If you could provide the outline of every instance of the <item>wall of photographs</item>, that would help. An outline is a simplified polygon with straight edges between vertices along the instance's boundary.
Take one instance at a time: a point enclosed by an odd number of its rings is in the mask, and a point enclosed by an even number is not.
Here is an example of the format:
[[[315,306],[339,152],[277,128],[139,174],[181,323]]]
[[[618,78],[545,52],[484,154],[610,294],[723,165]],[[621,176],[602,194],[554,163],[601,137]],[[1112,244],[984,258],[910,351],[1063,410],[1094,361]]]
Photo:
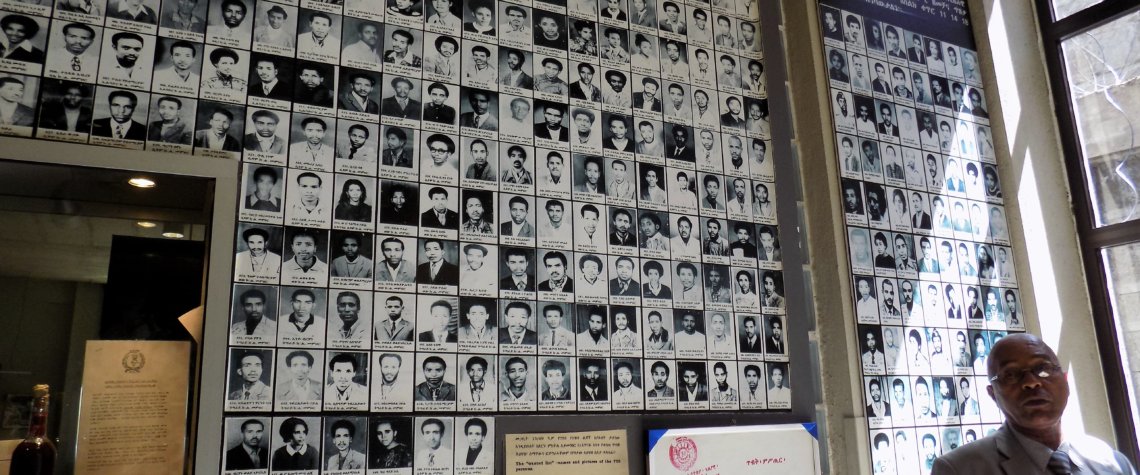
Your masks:
[[[730,0],[538,0],[0,0],[0,134],[238,160],[242,171],[229,344],[223,469],[228,473],[304,470],[332,473],[406,473],[492,473],[494,413],[532,413],[791,410],[787,324],[764,61],[756,3]]]
[[[993,343],[1010,332],[1024,331],[1025,319],[1021,307],[984,91],[966,9],[954,9],[952,1],[886,9],[860,1],[832,0],[819,4],[833,115],[847,231],[873,473],[929,473],[935,456],[989,434],[1001,424],[1001,413],[986,394],[986,356]]]

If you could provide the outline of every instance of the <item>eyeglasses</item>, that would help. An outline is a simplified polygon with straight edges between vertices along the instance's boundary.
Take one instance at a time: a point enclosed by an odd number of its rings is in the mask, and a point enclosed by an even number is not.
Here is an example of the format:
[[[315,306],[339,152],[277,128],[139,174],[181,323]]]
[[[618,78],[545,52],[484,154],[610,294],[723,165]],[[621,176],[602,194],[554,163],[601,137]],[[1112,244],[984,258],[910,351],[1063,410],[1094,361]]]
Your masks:
[[[989,379],[990,382],[997,382],[1003,386],[1011,386],[1020,383],[1024,378],[1026,374],[1032,374],[1039,379],[1048,379],[1061,373],[1062,368],[1056,364],[1044,362],[1027,369],[1011,369],[1003,371]]]
[[[430,149],[431,153],[436,154],[444,154],[449,153],[449,149],[445,148],[437,148],[433,147],[431,148]]]

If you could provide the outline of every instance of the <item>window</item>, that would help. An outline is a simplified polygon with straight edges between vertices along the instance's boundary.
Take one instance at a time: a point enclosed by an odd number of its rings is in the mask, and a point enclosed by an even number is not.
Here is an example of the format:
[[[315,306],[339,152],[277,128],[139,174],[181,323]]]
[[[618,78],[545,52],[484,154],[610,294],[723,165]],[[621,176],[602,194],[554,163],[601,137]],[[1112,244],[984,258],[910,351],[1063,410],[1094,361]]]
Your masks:
[[[1036,0],[1062,139],[1094,312],[1097,336],[1118,443],[1122,452],[1136,456],[1138,445],[1140,386],[1140,45],[1140,0]]]

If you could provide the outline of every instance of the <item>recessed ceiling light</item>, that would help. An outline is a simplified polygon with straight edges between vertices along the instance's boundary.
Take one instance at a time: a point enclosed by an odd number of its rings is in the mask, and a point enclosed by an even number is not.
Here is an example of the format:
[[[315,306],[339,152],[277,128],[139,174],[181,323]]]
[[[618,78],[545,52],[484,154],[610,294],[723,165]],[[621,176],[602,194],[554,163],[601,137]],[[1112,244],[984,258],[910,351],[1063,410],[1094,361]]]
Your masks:
[[[135,177],[128,180],[128,184],[140,188],[152,188],[156,186],[156,182],[148,178],[142,177]]]
[[[136,223],[138,227],[145,228],[153,228],[157,226],[157,224],[153,222],[147,221],[140,221]]]
[[[183,226],[179,225],[171,224],[168,223],[163,225],[161,236],[172,239],[183,239],[185,236]]]

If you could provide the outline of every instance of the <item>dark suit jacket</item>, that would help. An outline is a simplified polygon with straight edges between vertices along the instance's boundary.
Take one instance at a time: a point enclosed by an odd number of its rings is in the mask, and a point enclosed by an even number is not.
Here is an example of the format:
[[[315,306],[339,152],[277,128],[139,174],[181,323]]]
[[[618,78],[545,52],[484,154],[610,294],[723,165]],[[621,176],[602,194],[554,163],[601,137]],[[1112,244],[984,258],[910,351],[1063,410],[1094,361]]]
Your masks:
[[[581,89],[581,81],[577,81],[569,85],[569,97],[573,99],[587,100],[595,102],[601,102],[601,90],[598,88],[591,85],[592,91],[588,98],[586,95]]]
[[[597,397],[593,397],[587,392],[585,384],[580,384],[580,401],[607,401],[609,393],[606,388],[606,384],[603,380],[598,386]]]
[[[911,216],[912,220],[912,226],[916,228],[923,229],[931,229],[931,218],[929,214],[925,212],[921,212],[917,217],[913,215]]]
[[[538,138],[561,141],[565,142],[569,140],[569,129],[566,127],[561,127],[557,137],[552,136],[550,131],[547,127],[545,123],[541,123],[534,126],[534,136]]]
[[[619,279],[615,278],[610,280],[610,295],[617,296],[633,296],[635,297],[640,296],[641,285],[635,280],[631,279],[627,288],[624,292],[619,291],[620,288],[618,283]]]
[[[786,353],[786,344],[782,342],[782,341],[778,343],[771,337],[765,339],[765,348],[767,353],[772,354],[782,354]]]
[[[302,84],[298,86],[294,98],[294,102],[322,107],[333,107],[333,93],[329,88],[322,86],[310,89]]]
[[[512,277],[508,275],[500,280],[500,290],[513,290],[517,291],[517,287],[513,281]],[[535,292],[535,285],[533,276],[528,276],[528,279],[524,291],[531,292]]]
[[[614,144],[612,137],[606,137],[603,142],[603,147],[608,149],[617,150],[625,152],[631,152],[631,153],[635,151],[635,143],[633,139],[628,139],[625,147],[619,147]]]
[[[752,345],[749,345],[747,341],[748,339],[746,335],[742,335],[739,340],[739,351],[747,353],[758,353],[762,352],[761,342],[763,341],[760,335],[757,335],[755,341]]]
[[[527,345],[537,345],[537,332],[528,329],[523,333],[522,344]],[[511,344],[512,342],[508,328],[499,328],[499,343],[504,344]]]
[[[232,136],[227,133],[226,137],[223,141],[223,151],[240,152],[242,148],[241,144]],[[208,146],[208,141],[207,134],[212,132],[209,130],[199,130],[194,133],[194,146],[197,148],[204,148]]]
[[[260,97],[286,101],[293,101],[293,86],[279,77],[277,82],[269,92],[265,93],[260,79],[255,79],[255,82],[250,84],[247,90],[250,96]]]
[[[910,62],[916,63],[925,64],[925,56],[923,51],[914,47],[909,47],[907,50],[908,54],[908,58]]]
[[[420,332],[418,335],[418,341],[425,342],[435,342],[433,331],[429,330],[428,331]],[[457,343],[457,333],[449,331],[448,335],[443,343]],[[429,398],[430,401],[430,395]]]
[[[41,108],[41,113],[39,123],[39,127],[47,129],[66,131],[68,125],[65,112],[63,106],[57,102],[44,104]],[[90,132],[92,117],[92,111],[90,107],[82,106],[80,108],[75,132],[86,133]]]
[[[999,474],[1012,475],[1026,473],[1025,468],[1034,465],[1008,425],[1004,425],[991,435],[962,446],[945,454],[934,461],[932,475],[979,474]],[[1074,449],[1084,456],[1086,465],[1082,467],[1081,473],[1109,474],[1114,473],[1132,474],[1134,470],[1123,454],[1112,449],[1102,442],[1085,437],[1075,440]],[[1103,454],[1098,456],[1092,454]]]
[[[539,291],[549,292],[553,291],[550,284],[549,279],[540,283],[538,287]],[[573,292],[573,283],[572,279],[567,278],[567,281],[564,285],[562,289],[563,292]]]
[[[501,75],[500,84],[527,89],[533,89],[533,77],[523,71],[518,77],[517,84],[508,84],[504,82],[510,72],[509,70],[504,70]]]
[[[640,109],[644,107],[644,94],[634,94],[633,101],[633,108]],[[661,107],[662,105],[660,99],[652,98],[651,109],[654,112],[661,112]]]
[[[720,116],[721,120],[721,125],[727,127],[736,127],[741,128],[745,127],[745,121],[729,113],[725,113]]]
[[[406,206],[402,210],[398,211],[391,205],[386,203],[381,207],[380,214],[380,221],[384,223],[412,226],[417,226],[416,215],[412,209]]]
[[[877,79],[872,82],[874,92],[886,94],[891,94],[891,87],[888,82]]]
[[[111,125],[112,118],[108,118],[98,119],[92,122],[92,127],[91,134],[95,136],[113,138],[113,129]],[[127,133],[125,139],[130,140],[144,141],[146,137],[146,126],[140,123],[132,120],[130,128]]]
[[[611,14],[607,7],[600,12],[602,17],[614,19],[620,21],[626,21],[627,17],[625,12],[619,10],[616,15]]]
[[[681,149],[679,155],[677,152],[677,146],[666,146],[666,158],[693,162],[695,159],[694,150],[691,146],[687,146]]]
[[[420,120],[421,116],[421,106],[420,102],[410,98],[408,99],[406,108],[402,109],[394,95],[393,97],[384,98],[381,102],[381,114],[387,116],[415,120]]]
[[[446,226],[441,223],[440,222],[438,217],[433,209],[430,209],[421,214],[421,225],[425,227],[448,229],[458,229],[459,223],[459,216],[457,212],[448,209],[445,214],[445,218],[448,224]]]
[[[269,452],[267,448],[261,446],[258,450],[259,464],[255,465],[252,461],[249,455],[245,450],[242,444],[239,445],[226,451],[226,459],[225,470],[239,470],[262,469],[268,468],[269,456]]]
[[[485,130],[496,131],[498,130],[498,124],[497,119],[494,114],[489,113],[482,125],[479,129]],[[462,127],[466,127],[475,128],[475,116],[474,112],[468,112],[460,115],[459,125]]]
[[[432,102],[424,106],[423,116],[423,120],[441,123],[452,124],[455,122],[456,112],[453,107],[447,105],[435,106]]]
[[[421,284],[450,285],[457,285],[459,272],[457,266],[444,260],[434,280],[430,275],[430,264],[426,262],[417,266],[416,281]]]
[[[880,123],[878,127],[879,133],[883,134],[887,134],[895,136],[898,136],[899,130],[897,126],[892,124],[889,128],[885,123]]]
[[[522,227],[522,231],[518,237],[524,237],[531,238],[535,237],[534,234],[534,229],[532,225],[528,222],[524,222]],[[500,224],[500,236],[508,236],[511,231],[511,221]]]
[[[364,109],[361,109],[351,92],[346,92],[340,96],[339,107],[344,110],[375,114],[379,114],[379,106],[373,99],[367,99]]]

